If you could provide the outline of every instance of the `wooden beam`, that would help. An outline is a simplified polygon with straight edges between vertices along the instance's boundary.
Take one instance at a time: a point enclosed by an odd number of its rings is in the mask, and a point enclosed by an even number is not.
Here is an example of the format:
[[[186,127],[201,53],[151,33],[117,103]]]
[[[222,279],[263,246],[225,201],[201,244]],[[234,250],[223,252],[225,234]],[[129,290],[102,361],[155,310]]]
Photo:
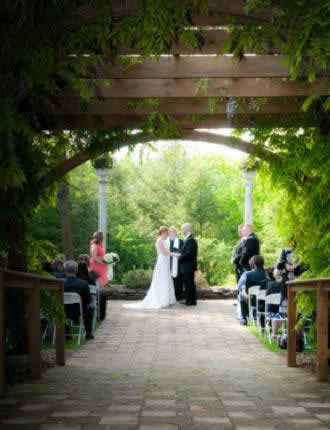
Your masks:
[[[79,114],[102,115],[116,115],[139,116],[144,117],[156,108],[136,99],[136,104],[124,99],[117,98],[104,100],[91,100],[86,107],[76,100],[67,98],[58,100],[57,106],[51,107],[36,107],[36,111],[40,113],[48,113],[54,115],[70,115]],[[226,114],[228,99],[220,100],[214,99],[215,104],[211,106],[212,100],[205,98],[187,98],[165,98],[159,100],[159,104],[156,109],[164,114],[171,115],[203,115]],[[237,108],[235,113],[240,114],[250,114],[261,115],[265,114],[301,112],[301,108],[304,98],[287,98],[283,100],[275,97],[270,99],[267,103],[261,105],[259,111],[252,112],[247,102],[237,100]],[[258,98],[256,102],[258,105]]]
[[[246,0],[233,0],[229,1],[225,0],[208,0],[208,13],[203,16],[208,17],[214,17],[215,15],[245,17],[261,19],[271,19],[273,12],[269,9],[260,13],[256,13],[248,10],[246,7]],[[112,17],[117,21],[122,19],[137,12],[138,8],[138,0],[111,0]],[[192,16],[196,19],[196,15],[193,10],[191,10]]]
[[[5,352],[6,346],[6,335],[5,312],[5,279],[4,272],[0,269],[0,399],[4,397],[7,391],[6,384],[6,369],[5,360],[6,356]]]
[[[138,79],[200,78],[200,79],[217,78],[269,78],[273,77],[282,78],[289,78],[290,74],[288,68],[285,64],[285,56],[277,55],[267,55],[245,56],[243,60],[238,61],[231,56],[205,56],[201,55],[183,56],[176,57],[171,55],[158,58],[150,58],[139,64],[125,65],[125,57],[122,60],[117,57],[113,61],[91,69],[89,76],[91,78],[100,78],[119,79],[121,78]],[[330,73],[320,72],[320,76],[328,76]],[[136,60],[136,56],[131,58]]]
[[[232,119],[223,114],[219,114],[204,116],[182,115],[171,116],[177,121],[178,125],[184,129],[194,129],[203,128],[214,129],[226,127],[247,127],[252,128],[260,126],[286,127],[293,126],[312,126],[317,124],[317,119],[304,114],[292,113],[294,114],[255,115],[257,114],[243,115],[236,114]],[[122,127],[128,129],[135,129],[141,127],[143,122],[144,118],[140,116],[116,115],[101,115],[103,116],[85,114],[79,115],[58,115],[54,116],[48,115],[41,119],[42,124],[45,129],[96,129],[107,129],[115,127]]]
[[[246,8],[245,0],[231,0],[230,2],[226,0],[208,0],[208,13],[203,15],[197,13],[192,8],[187,10],[187,14],[190,18],[191,24],[195,26],[217,26],[231,24],[238,24],[250,22],[255,22],[260,23],[267,22],[271,22],[273,17],[277,12],[273,10],[265,10],[260,13],[256,13],[252,11],[248,11]],[[125,18],[137,12],[138,4],[137,0],[110,0],[112,24],[116,24]],[[98,20],[98,10],[88,5],[77,8],[73,13],[74,17],[78,20],[93,22]]]
[[[194,79],[112,79],[109,85],[101,79],[87,80],[90,96],[94,98],[175,98],[182,97],[186,98],[203,97],[261,97],[306,96],[313,93],[319,95],[329,95],[328,80],[325,78],[320,78],[310,87],[298,82],[293,82],[279,78],[217,78],[206,80],[192,78]],[[77,92],[71,89],[67,89],[62,96],[79,96]]]

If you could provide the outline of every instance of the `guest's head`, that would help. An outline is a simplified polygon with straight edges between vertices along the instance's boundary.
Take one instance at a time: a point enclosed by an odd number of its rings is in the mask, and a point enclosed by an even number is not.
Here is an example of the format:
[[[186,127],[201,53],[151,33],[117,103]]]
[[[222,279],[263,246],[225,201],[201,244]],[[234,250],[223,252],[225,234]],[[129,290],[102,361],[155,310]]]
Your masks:
[[[69,260],[64,263],[64,270],[66,277],[76,277],[78,270],[78,263],[72,260]]]
[[[78,259],[78,263],[85,263],[88,267],[89,263],[89,258],[88,254],[81,254]]]
[[[81,279],[88,280],[89,280],[89,273],[87,264],[83,261],[79,261],[78,264],[78,269],[77,274],[76,276]]]
[[[53,272],[57,273],[64,272],[64,260],[61,256],[57,256],[59,257],[56,257],[52,265],[53,268]]]
[[[183,234],[186,236],[187,235],[192,233],[192,225],[189,223],[185,223],[182,227]]]
[[[259,255],[254,255],[256,256],[251,257],[249,261],[249,263],[250,267],[254,270],[264,268],[264,259],[263,257]]]
[[[274,268],[273,275],[276,282],[282,282],[283,278],[282,275],[282,271],[276,268],[275,270]]]
[[[103,232],[97,232],[93,234],[93,242],[97,244],[101,244],[100,245],[103,243]]]
[[[158,231],[158,236],[164,240],[166,240],[168,236],[169,231],[168,227],[164,226],[161,226]]]
[[[169,236],[171,239],[175,239],[177,236],[177,229],[173,226],[172,225],[169,229]]]
[[[251,224],[245,224],[242,229],[242,233],[244,237],[246,237],[253,232],[253,228]]]

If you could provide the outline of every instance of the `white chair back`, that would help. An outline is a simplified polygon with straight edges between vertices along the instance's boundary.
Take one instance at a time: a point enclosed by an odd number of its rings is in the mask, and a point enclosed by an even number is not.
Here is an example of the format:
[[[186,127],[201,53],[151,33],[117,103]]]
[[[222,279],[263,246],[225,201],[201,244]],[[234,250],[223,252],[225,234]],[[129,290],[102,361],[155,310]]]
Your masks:
[[[249,287],[248,291],[248,295],[257,295],[260,289],[260,286],[252,286],[250,287]]]
[[[257,300],[265,300],[266,298],[266,291],[264,290],[259,290],[257,294]]]
[[[269,305],[280,305],[281,299],[281,294],[279,293],[275,293],[273,294],[267,295],[265,299],[266,306]]]
[[[64,295],[64,305],[75,304],[82,304],[80,295],[77,293],[65,292]]]

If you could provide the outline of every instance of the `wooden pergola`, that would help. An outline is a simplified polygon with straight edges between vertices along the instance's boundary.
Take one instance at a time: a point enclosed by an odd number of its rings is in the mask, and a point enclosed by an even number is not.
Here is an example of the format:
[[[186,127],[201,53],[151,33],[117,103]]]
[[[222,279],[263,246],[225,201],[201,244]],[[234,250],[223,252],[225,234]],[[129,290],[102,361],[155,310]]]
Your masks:
[[[117,126],[131,129],[138,128],[141,123],[154,108],[147,103],[142,102],[146,99],[158,99],[157,111],[174,119],[187,131],[200,128],[214,129],[225,127],[253,127],[265,125],[270,126],[317,125],[319,119],[311,114],[302,112],[301,108],[304,98],[310,94],[329,95],[328,73],[322,72],[312,86],[308,86],[304,83],[290,80],[288,68],[284,64],[284,57],[270,47],[268,55],[251,52],[238,61],[228,54],[216,55],[228,37],[228,24],[233,22],[237,24],[250,21],[262,24],[272,19],[272,13],[267,11],[261,15],[256,15],[246,10],[244,0],[221,1],[209,0],[209,8],[208,15],[199,16],[191,15],[192,30],[198,32],[202,42],[199,49],[186,48],[180,39],[173,41],[169,50],[159,57],[152,57],[143,61],[139,51],[131,46],[115,46],[102,66],[93,68],[86,79],[91,98],[86,108],[82,106],[77,93],[71,89],[65,90],[59,99],[57,106],[42,112],[47,127],[63,129],[81,128],[90,129],[101,126],[105,129]],[[113,18],[117,23],[137,10],[138,0],[112,0],[111,5]],[[95,19],[94,12],[88,9],[81,9],[76,14],[82,19]],[[122,60],[123,56],[127,60],[134,58],[137,64],[126,66]]]

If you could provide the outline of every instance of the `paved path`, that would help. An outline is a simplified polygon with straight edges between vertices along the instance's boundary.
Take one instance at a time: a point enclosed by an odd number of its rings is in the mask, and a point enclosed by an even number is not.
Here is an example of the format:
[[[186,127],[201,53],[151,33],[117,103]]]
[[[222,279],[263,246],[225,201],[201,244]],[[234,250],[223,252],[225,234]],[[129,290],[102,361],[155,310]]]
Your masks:
[[[174,309],[155,312],[123,310],[119,301],[110,303],[108,319],[97,332],[96,340],[89,343],[70,357],[65,368],[55,368],[47,371],[40,382],[33,384],[17,385],[11,392],[7,401],[0,401],[0,429],[45,430],[92,430],[137,429],[141,430],[230,429],[244,430],[303,429],[321,430],[330,428],[330,385],[316,383],[313,375],[301,369],[287,369],[283,357],[265,350],[251,334],[234,320],[234,308],[231,301],[199,302],[198,308],[188,308],[178,305]]]

